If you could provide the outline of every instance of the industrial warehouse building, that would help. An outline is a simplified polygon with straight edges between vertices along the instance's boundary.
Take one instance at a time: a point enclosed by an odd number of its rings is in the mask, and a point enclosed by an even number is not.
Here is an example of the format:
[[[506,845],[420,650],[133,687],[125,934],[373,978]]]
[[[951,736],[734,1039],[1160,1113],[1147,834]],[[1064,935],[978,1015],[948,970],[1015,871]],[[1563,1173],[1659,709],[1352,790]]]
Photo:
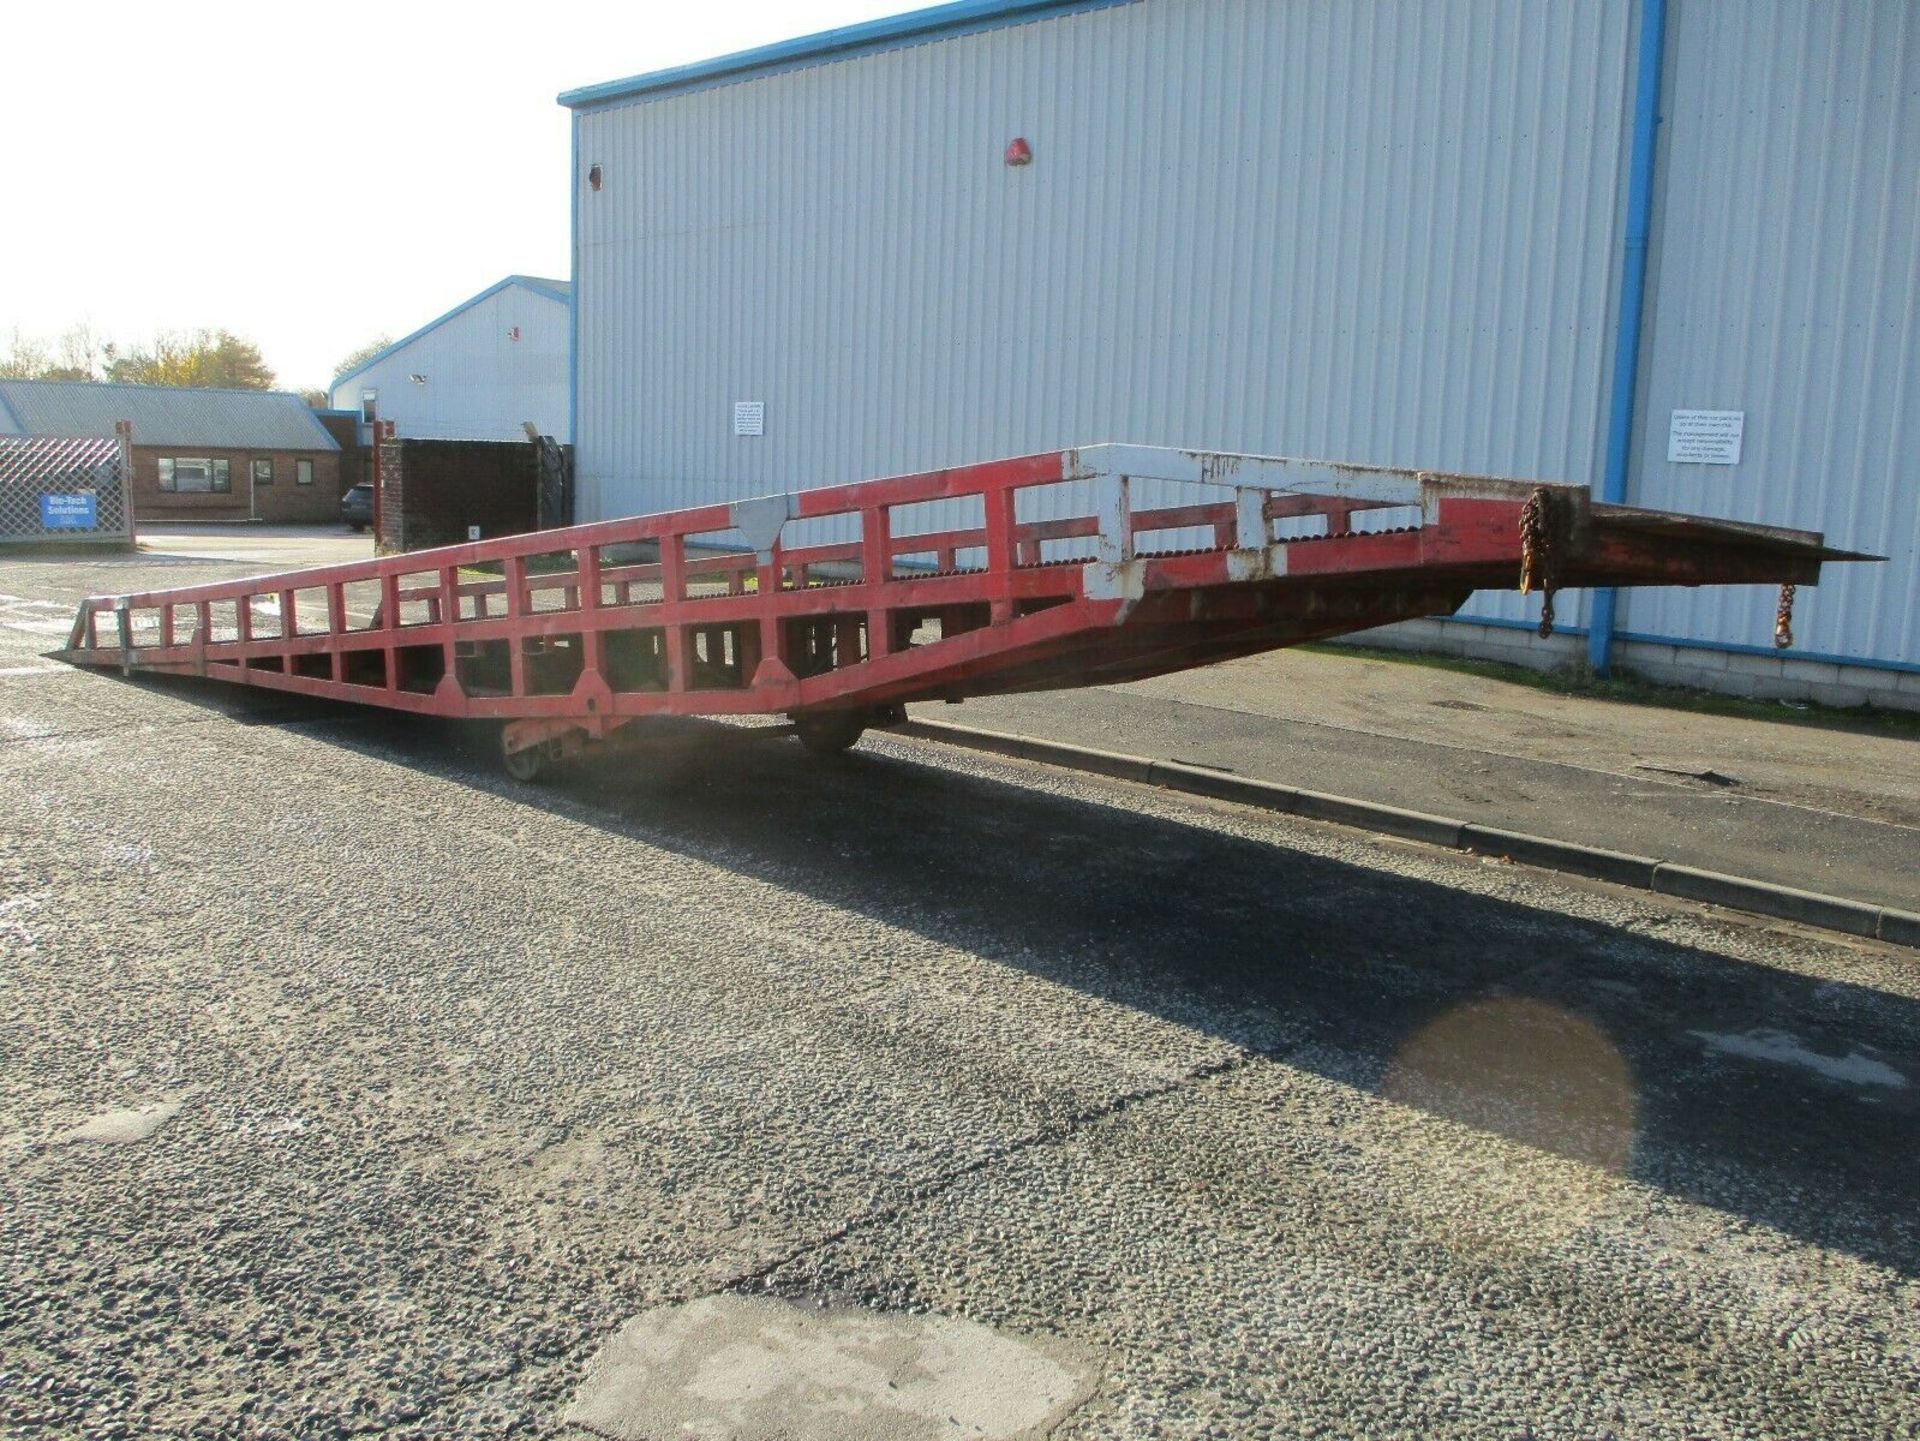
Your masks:
[[[1910,473],[1920,382],[1920,8],[1905,0],[1728,5],[1710,0],[1449,0],[1394,6],[1342,0],[975,0],[573,92],[575,453],[582,520],[1112,440],[1576,481],[1628,503],[1813,529],[1890,562],[1838,568],[1800,600],[1791,659],[1772,650],[1775,593],[1758,587],[1563,596],[1559,637],[1533,640],[1533,607],[1516,596],[1478,595],[1454,621],[1413,623],[1422,641],[1494,653],[1593,659],[1744,693],[1920,705],[1920,487]]]
[[[568,281],[512,274],[335,378],[329,389],[331,406],[361,413],[364,443],[372,440],[367,425],[375,418],[393,422],[397,436],[415,439],[524,440],[526,422],[564,443],[568,438],[568,351],[570,288]]]
[[[346,451],[329,427],[341,422],[315,414],[299,396],[285,392],[116,384],[79,381],[0,380],[0,435],[114,439],[120,422],[129,425],[130,497],[135,522],[254,520],[287,523],[336,522],[343,488],[357,478],[359,456],[346,425]]]

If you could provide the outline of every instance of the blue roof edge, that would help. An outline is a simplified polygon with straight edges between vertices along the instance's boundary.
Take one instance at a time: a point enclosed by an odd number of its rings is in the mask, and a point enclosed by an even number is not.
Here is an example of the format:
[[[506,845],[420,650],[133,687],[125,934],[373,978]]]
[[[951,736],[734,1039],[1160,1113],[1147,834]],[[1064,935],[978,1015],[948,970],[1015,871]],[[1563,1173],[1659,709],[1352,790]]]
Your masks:
[[[964,34],[976,33],[1032,20],[1129,4],[1136,0],[960,0],[779,42],[706,60],[561,92],[557,103],[572,110],[595,109],[642,97],[681,93],[748,78],[753,75],[789,70]]]
[[[329,397],[335,388],[372,368],[406,346],[458,315],[509,287],[518,286],[563,304],[570,303],[568,293],[556,289],[554,281],[513,273],[465,300],[401,338],[392,342],[353,368],[332,378],[326,387]]]
[[[552,280],[547,278],[524,275],[515,275],[507,278],[510,282],[564,304],[570,303],[571,283]]]

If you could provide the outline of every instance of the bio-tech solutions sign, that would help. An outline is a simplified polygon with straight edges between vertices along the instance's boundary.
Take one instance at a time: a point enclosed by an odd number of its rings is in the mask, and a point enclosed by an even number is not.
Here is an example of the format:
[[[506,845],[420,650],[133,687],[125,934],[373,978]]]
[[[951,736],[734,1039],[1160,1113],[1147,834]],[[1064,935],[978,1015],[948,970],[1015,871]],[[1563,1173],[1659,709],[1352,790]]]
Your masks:
[[[90,492],[71,494],[43,494],[40,498],[40,516],[42,528],[46,530],[91,530],[97,528],[96,494]]]

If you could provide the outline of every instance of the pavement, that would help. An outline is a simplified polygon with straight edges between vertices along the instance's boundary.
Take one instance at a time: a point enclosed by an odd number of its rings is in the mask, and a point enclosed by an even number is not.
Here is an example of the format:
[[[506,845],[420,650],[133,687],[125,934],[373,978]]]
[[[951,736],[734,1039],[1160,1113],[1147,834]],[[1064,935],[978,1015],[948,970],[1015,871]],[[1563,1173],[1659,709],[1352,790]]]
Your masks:
[[[206,560],[231,561],[272,570],[279,570],[371,559],[375,553],[371,534],[350,532],[344,525],[310,526],[170,522],[162,528],[140,529],[137,550],[151,561]]]
[[[507,782],[483,732],[203,684],[129,681],[48,663],[79,593],[237,575],[248,562],[67,557],[0,566],[0,1434],[25,1437],[587,1437],[904,1435],[1102,1437],[1920,1437],[1920,973],[1908,951],[1292,818],[883,735],[825,762],[788,741],[676,746],[583,764],[542,790]]]
[[[1920,741],[1911,734],[1840,730],[1548,693],[1534,687],[1359,655],[1296,649],[1123,686],[913,707],[915,716],[1165,760],[1551,838],[1906,910],[1920,910]]]

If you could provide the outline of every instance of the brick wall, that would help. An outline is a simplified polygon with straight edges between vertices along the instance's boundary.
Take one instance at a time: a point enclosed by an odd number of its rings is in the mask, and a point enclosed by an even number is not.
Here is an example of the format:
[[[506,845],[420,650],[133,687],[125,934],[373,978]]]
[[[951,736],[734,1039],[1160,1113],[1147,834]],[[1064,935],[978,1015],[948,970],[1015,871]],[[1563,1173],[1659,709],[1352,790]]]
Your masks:
[[[251,450],[211,447],[150,447],[133,445],[132,503],[137,525],[149,525],[170,520],[258,520],[283,523],[321,523],[338,520],[341,489],[341,455],[334,451]],[[230,493],[161,491],[158,461],[162,458],[226,459],[229,463]],[[254,485],[252,467],[256,458],[273,461],[273,482]],[[313,462],[313,483],[301,486],[296,480],[300,459]]]
[[[483,539],[538,530],[538,461],[534,445],[525,442],[401,439],[381,443],[379,550],[383,553],[421,549],[467,541],[469,527],[478,526]]]

